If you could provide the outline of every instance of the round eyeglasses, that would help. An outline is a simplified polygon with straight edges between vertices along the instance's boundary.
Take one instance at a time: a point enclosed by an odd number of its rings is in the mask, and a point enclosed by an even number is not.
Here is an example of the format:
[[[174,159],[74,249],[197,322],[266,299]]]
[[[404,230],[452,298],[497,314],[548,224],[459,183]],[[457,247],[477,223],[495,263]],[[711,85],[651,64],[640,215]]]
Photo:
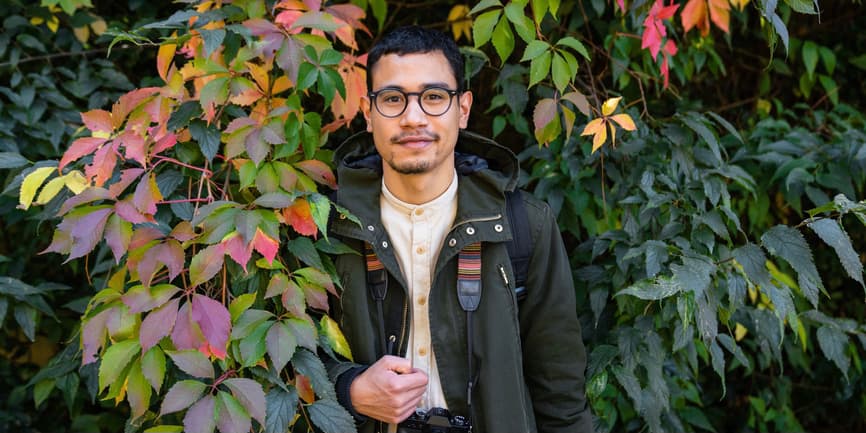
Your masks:
[[[419,104],[423,112],[430,116],[440,116],[446,113],[450,108],[452,101],[452,97],[458,94],[458,91],[439,87],[429,87],[420,92],[405,92],[399,89],[393,88],[385,88],[368,94],[373,103],[380,114],[385,117],[392,118],[397,117],[404,113],[408,105],[408,100],[410,96],[417,96]]]

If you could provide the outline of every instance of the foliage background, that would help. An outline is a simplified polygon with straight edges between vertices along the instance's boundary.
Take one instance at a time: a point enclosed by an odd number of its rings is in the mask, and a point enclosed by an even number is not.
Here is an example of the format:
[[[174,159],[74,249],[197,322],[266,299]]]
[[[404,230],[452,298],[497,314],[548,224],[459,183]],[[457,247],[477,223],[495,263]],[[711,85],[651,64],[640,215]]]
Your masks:
[[[554,205],[573,260],[586,342],[591,353],[587,390],[601,430],[726,431],[861,431],[866,429],[866,385],[862,365],[866,336],[862,265],[866,234],[863,207],[840,199],[820,212],[807,213],[843,194],[854,202],[865,197],[866,153],[865,84],[859,79],[866,67],[866,15],[859,1],[820,3],[821,15],[811,14],[809,2],[766,2],[729,5],[728,32],[713,18],[703,35],[700,28],[684,31],[685,1],[664,25],[668,32],[657,44],[673,40],[678,52],[669,57],[669,85],[660,69],[664,60],[640,47],[651,2],[561,2],[555,16],[527,23],[495,2],[461,5],[436,0],[421,2],[360,2],[371,36],[358,32],[358,53],[363,53],[381,31],[415,22],[455,32],[470,59],[470,85],[477,99],[471,129],[497,138],[521,155],[525,187]],[[59,201],[25,210],[16,209],[21,176],[60,156],[83,133],[80,112],[106,107],[131,89],[163,84],[156,71],[156,46],[135,44],[130,32],[107,53],[113,36],[99,33],[106,27],[123,33],[166,18],[185,6],[167,1],[72,1],[13,2],[0,5],[4,28],[0,36],[0,167],[6,192],[0,198],[0,341],[0,431],[121,431],[130,415],[129,405],[95,397],[100,387],[96,365],[81,365],[77,326],[90,300],[110,275],[111,252],[106,246],[66,264],[59,254],[37,255],[49,245]],[[616,148],[607,140],[598,152],[579,133],[591,118],[602,118],[601,105],[613,96],[623,96],[618,112],[629,114],[638,126],[636,132],[619,131]],[[553,72],[525,50],[537,39],[554,43],[570,36],[580,42],[562,47],[578,65],[553,61]],[[840,221],[855,252],[853,258],[840,232],[800,223],[812,215]],[[304,99],[308,111],[331,116],[323,99]],[[533,11],[556,2],[513,3],[531,19]],[[473,7],[474,27],[453,20]],[[171,35],[159,27],[145,34],[152,42]],[[332,131],[332,144],[361,126]],[[777,14],[788,34],[780,33],[767,11]],[[796,227],[802,238],[778,224]],[[696,20],[697,1],[687,16]],[[575,91],[568,104],[559,96]],[[153,395],[154,414],[162,397]],[[521,26],[537,27],[521,35]]]

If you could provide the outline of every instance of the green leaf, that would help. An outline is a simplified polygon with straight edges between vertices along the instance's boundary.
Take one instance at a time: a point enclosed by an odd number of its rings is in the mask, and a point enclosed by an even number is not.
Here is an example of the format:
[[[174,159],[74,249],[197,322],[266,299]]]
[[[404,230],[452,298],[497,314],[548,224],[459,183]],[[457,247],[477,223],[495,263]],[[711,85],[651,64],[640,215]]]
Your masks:
[[[199,120],[195,120],[190,123],[189,130],[192,137],[198,144],[202,153],[210,163],[216,155],[220,145],[221,135],[219,131],[214,124],[209,125],[203,121]]]
[[[816,14],[818,13],[815,8],[815,3],[811,0],[784,0],[784,2],[790,6],[794,10],[799,13],[808,14]]]
[[[334,399],[322,399],[315,402],[307,408],[313,423],[325,433],[349,433],[357,431],[353,417]]]
[[[140,345],[136,339],[130,339],[113,344],[105,351],[100,364],[98,377],[99,381],[99,388],[100,392],[109,385],[120,379],[120,375],[130,362],[133,357],[139,353],[140,349]]]
[[[266,351],[266,343],[265,338],[266,334],[272,325],[273,321],[266,321],[261,323],[248,335],[240,340],[239,348],[242,360],[243,367],[250,367],[254,365],[263,358]]]
[[[311,212],[314,222],[321,233],[327,238],[327,226],[331,208],[331,202],[327,197],[321,194],[314,193],[307,199],[311,208]]]
[[[717,339],[729,352],[733,354],[738,361],[748,370],[751,370],[751,364],[745,353],[742,348],[739,347],[734,339],[730,335],[724,334],[718,334]]]
[[[540,82],[548,76],[550,69],[552,56],[550,51],[546,51],[532,60],[530,64],[530,78],[528,88]]]
[[[221,46],[226,35],[226,30],[221,28],[217,29],[209,30],[203,28],[199,28],[198,31],[204,43],[204,51],[205,57],[210,57],[213,52]]]
[[[578,40],[573,37],[569,36],[558,40],[556,44],[558,46],[562,45],[571,48],[581,55],[587,60],[591,60],[589,53],[584,45]]]
[[[812,41],[807,41],[803,44],[802,49],[803,61],[806,68],[807,73],[810,78],[813,78],[814,76],[815,69],[817,65],[819,57],[818,50],[818,46]]]
[[[751,243],[747,244],[734,250],[732,254],[734,258],[742,267],[749,279],[756,284],[763,287],[770,284],[770,274],[766,267],[766,257],[760,247]]]
[[[715,433],[716,431],[702,410],[693,406],[688,406],[677,410],[678,415],[687,422],[703,430],[710,431]]]
[[[143,416],[146,412],[150,404],[150,400],[152,392],[150,386],[142,372],[142,365],[140,361],[135,361],[127,376],[127,399],[130,405],[132,419],[137,419]]]
[[[336,394],[334,388],[334,384],[329,380],[327,372],[323,363],[314,353],[308,350],[296,350],[292,360],[292,364],[297,372],[309,378],[311,382],[313,389],[318,396],[324,399],[336,399]]]
[[[173,385],[162,399],[162,404],[160,410],[160,416],[186,409],[200,398],[207,388],[207,385],[201,382],[193,380],[181,380]]]
[[[858,68],[862,70],[866,70],[866,54],[861,54],[861,55],[851,58],[850,57],[848,61],[853,65]]]
[[[570,67],[561,55],[557,53],[553,55],[552,68],[552,75],[554,84],[559,92],[564,92],[572,77],[570,71]]]
[[[819,49],[819,54],[826,70],[828,74],[832,76],[835,70],[836,65],[837,61],[835,53],[827,47],[821,46]]]
[[[225,246],[220,243],[215,245],[211,245],[198,252],[192,259],[190,263],[189,272],[190,282],[192,286],[196,286],[209,280],[215,276],[223,266],[225,251]]]
[[[222,105],[227,101],[229,94],[229,89],[230,79],[227,77],[217,77],[205,84],[200,93],[200,104],[203,111],[207,113],[212,105]]]
[[[616,293],[614,296],[629,295],[645,300],[660,300],[674,295],[682,290],[682,287],[669,277],[659,277],[653,281],[647,280],[642,280]]]
[[[311,267],[318,269],[323,269],[323,265],[319,254],[310,238],[300,236],[292,239],[286,243],[286,248],[296,257]]]
[[[230,302],[229,309],[231,321],[233,323],[235,323],[242,313],[249,309],[254,302],[256,298],[256,293],[247,293],[237,297]]]
[[[267,403],[265,429],[266,433],[284,433],[288,431],[297,411],[298,401],[298,395],[296,389],[292,386],[288,392],[275,387],[270,390],[266,396],[266,405]]]
[[[830,77],[826,75],[822,74],[818,74],[818,80],[827,93],[828,97],[835,106],[839,103],[839,90],[838,86],[835,81]]]
[[[506,5],[504,9],[506,17],[514,26],[515,30],[524,42],[529,43],[535,40],[535,27],[532,20],[524,14],[525,6],[525,2],[511,2]]]
[[[825,357],[833,362],[840,370],[847,380],[848,378],[847,373],[850,367],[850,360],[846,353],[846,347],[848,343],[848,336],[843,332],[831,326],[822,326],[817,331],[817,337],[819,345]]]
[[[242,312],[236,321],[233,321],[233,325],[231,333],[230,340],[238,340],[247,336],[256,328],[261,324],[274,316],[273,313],[264,310],[254,309],[249,309]]]
[[[721,380],[722,388],[722,397],[726,394],[725,365],[725,360],[723,351],[715,339],[711,343],[709,348],[711,357],[711,363],[714,371],[717,373]]]
[[[550,45],[545,41],[538,40],[534,40],[529,43],[524,51],[523,57],[519,60],[522,62],[528,61],[534,59],[546,51],[550,50]]]
[[[185,415],[183,421],[185,433],[212,433],[216,425],[216,417],[215,400],[212,394],[206,394],[203,398],[191,406]]]
[[[814,231],[825,243],[834,249],[848,275],[853,279],[861,284],[861,287],[866,288],[864,284],[863,275],[864,269],[859,256],[854,249],[850,238],[839,222],[833,219],[826,218],[822,218],[808,224],[808,227]]]
[[[192,100],[185,102],[174,109],[169,118],[167,125],[168,130],[175,131],[188,126],[192,119],[201,115],[202,111],[199,102]]]
[[[819,290],[825,289],[814,262],[811,251],[801,233],[796,229],[782,225],[778,225],[765,232],[761,238],[763,246],[772,254],[787,261],[798,274],[798,283],[804,295],[811,303],[813,307],[817,307]]]
[[[216,421],[217,427],[221,433],[246,433],[250,431],[251,427],[251,418],[244,407],[231,395],[223,391],[218,391],[215,406],[216,412],[218,417]]]
[[[280,321],[273,324],[267,332],[266,341],[267,352],[273,362],[274,368],[278,372],[283,370],[288,362],[291,360],[297,347],[297,340],[285,323]]]
[[[502,63],[506,63],[508,58],[514,49],[515,42],[511,27],[508,23],[508,20],[500,20],[493,31],[492,38],[492,42],[497,53]]]
[[[165,376],[166,368],[166,362],[163,350],[158,346],[154,346],[147,351],[142,358],[142,373],[156,392],[159,392]]]
[[[194,349],[189,349],[178,351],[168,351],[166,352],[172,360],[176,366],[184,372],[192,376],[202,378],[214,378],[215,376],[213,365],[207,357],[199,351]]]
[[[0,152],[0,169],[5,169],[16,168],[24,166],[30,163],[29,161],[18,153],[16,152]]]
[[[716,271],[716,266],[711,259],[704,257],[694,257],[686,256],[682,258],[683,265],[675,264],[670,266],[673,273],[673,279],[678,285],[684,289],[692,292],[697,296],[701,295],[709,285],[711,281],[711,274]]]
[[[223,382],[231,391],[233,395],[249,414],[261,424],[265,425],[266,401],[264,392],[261,384],[253,380],[244,378],[229,378]]]
[[[34,404],[38,409],[44,401],[48,397],[55,387],[55,379],[46,379],[35,383],[33,391]]]
[[[26,337],[32,342],[34,342],[36,338],[36,330],[37,310],[27,305],[21,304],[15,305],[14,314],[16,321],[20,326]]]
[[[690,112],[685,115],[678,115],[678,118],[688,127],[698,134],[698,136],[706,142],[719,164],[723,162],[720,145],[714,133],[703,123],[704,117],[698,113]]]
[[[495,27],[502,13],[502,9],[491,10],[478,16],[475,20],[473,26],[473,39],[475,42],[475,47],[478,48],[487,43],[491,39]]]
[[[183,433],[183,426],[169,425],[158,425],[144,430],[144,433]]]

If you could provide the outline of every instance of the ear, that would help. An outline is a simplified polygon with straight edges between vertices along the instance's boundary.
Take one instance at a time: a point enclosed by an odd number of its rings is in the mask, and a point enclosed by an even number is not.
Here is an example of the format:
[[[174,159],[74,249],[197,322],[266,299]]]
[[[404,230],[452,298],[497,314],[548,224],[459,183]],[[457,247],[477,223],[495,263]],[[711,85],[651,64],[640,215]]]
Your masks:
[[[463,129],[467,128],[472,104],[473,100],[473,96],[472,92],[468,90],[458,95],[458,104],[460,112],[459,123],[459,127]]]
[[[360,103],[360,108],[363,114],[366,121],[366,129],[368,132],[372,132],[372,125],[370,115],[371,105],[371,101],[368,96],[362,96]]]

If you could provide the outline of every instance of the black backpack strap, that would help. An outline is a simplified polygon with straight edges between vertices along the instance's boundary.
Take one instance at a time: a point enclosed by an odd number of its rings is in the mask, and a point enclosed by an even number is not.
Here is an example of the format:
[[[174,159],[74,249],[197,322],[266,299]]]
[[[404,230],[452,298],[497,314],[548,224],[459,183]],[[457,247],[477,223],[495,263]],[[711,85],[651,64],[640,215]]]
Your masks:
[[[507,249],[510,259],[515,279],[514,288],[518,300],[524,299],[526,295],[526,284],[528,276],[529,264],[534,244],[531,235],[527,212],[519,189],[505,192],[507,213],[513,237],[507,244]]]

